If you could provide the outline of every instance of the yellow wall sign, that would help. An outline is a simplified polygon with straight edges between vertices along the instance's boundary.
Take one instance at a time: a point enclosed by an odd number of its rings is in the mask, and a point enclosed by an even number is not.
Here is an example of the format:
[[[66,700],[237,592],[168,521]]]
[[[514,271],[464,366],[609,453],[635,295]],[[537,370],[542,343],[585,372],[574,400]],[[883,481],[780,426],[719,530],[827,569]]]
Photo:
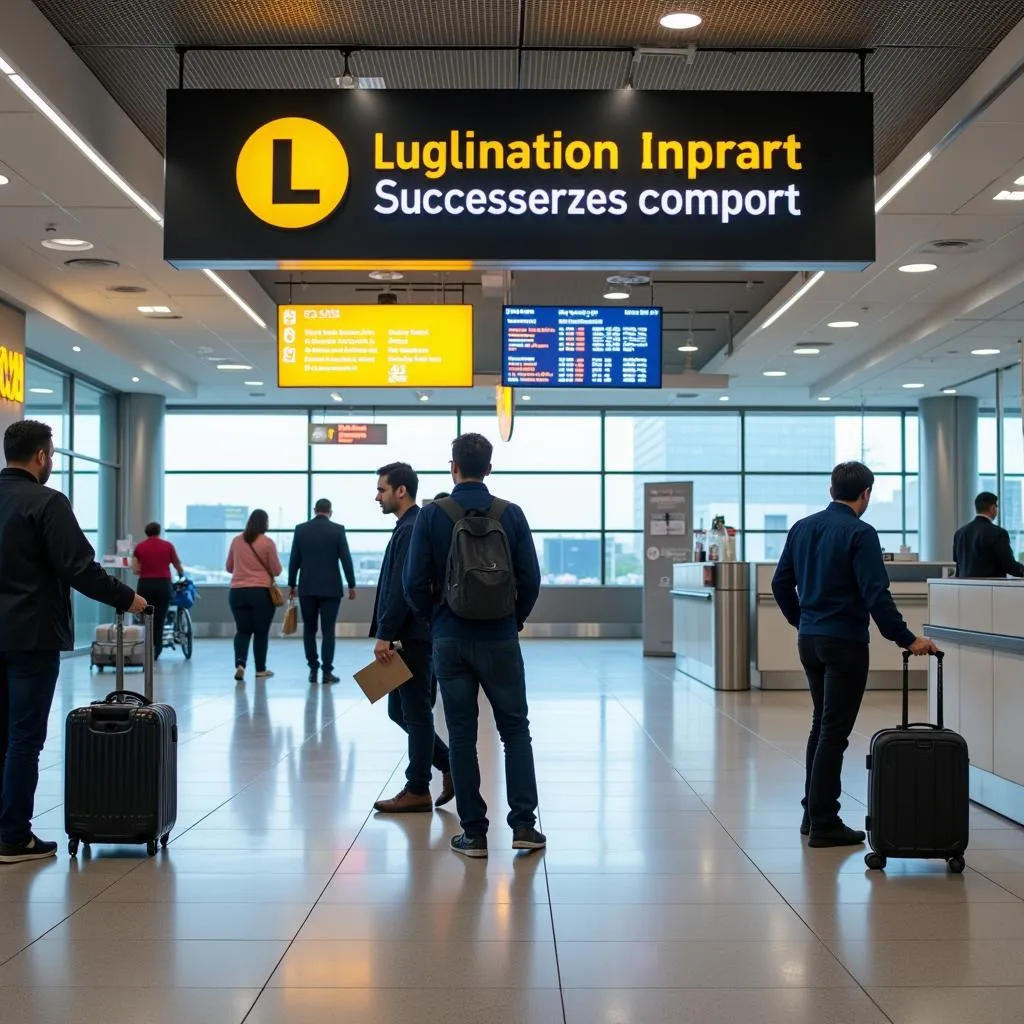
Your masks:
[[[472,387],[473,382],[472,305],[285,305],[278,309],[278,383],[281,388],[399,387],[422,388]]]
[[[11,402],[24,403],[25,397],[25,358],[23,353],[11,350],[5,346],[0,346],[0,398]]]

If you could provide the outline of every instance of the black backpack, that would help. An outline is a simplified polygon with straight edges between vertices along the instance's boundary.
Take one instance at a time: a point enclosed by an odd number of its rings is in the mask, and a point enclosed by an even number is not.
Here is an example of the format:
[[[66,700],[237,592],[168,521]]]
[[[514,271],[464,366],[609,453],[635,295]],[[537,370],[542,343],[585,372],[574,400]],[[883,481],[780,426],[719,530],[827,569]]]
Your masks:
[[[471,620],[499,620],[515,614],[516,586],[509,539],[499,520],[510,503],[495,497],[487,510],[465,510],[452,497],[435,501],[453,522],[452,538],[447,561],[442,598],[455,616]]]

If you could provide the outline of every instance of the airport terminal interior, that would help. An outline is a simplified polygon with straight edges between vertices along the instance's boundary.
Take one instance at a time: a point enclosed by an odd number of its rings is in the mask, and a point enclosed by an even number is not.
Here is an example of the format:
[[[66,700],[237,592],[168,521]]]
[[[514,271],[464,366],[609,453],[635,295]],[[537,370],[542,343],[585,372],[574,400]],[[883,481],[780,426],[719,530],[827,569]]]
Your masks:
[[[78,593],[42,755],[32,830],[59,845],[54,859],[0,865],[0,1022],[262,1024],[1014,1024],[1024,1010],[1024,581],[957,577],[953,533],[975,517],[975,495],[992,491],[1015,559],[1024,561],[1024,8],[1018,0],[830,4],[815,0],[395,0],[265,4],[250,0],[0,0],[0,429],[29,418],[53,429],[53,475],[105,569],[134,587],[132,554],[152,521],[175,547],[196,600],[172,616],[155,670],[94,664],[115,613]],[[406,461],[418,472],[421,505],[452,489],[452,440],[469,432],[494,444],[489,490],[524,510],[540,567],[540,597],[521,634],[545,850],[512,850],[502,746],[488,700],[480,698],[479,759],[490,820],[488,858],[455,856],[456,801],[423,815],[374,811],[406,784],[407,737],[353,677],[373,660],[376,588],[396,519],[377,504],[379,468]],[[958,732],[969,749],[969,844],[933,857],[880,856],[872,827],[864,845],[813,849],[800,831],[811,701],[792,629],[775,603],[770,582],[791,527],[828,504],[832,467],[856,459],[876,474],[866,521],[877,531],[894,601],[911,629],[945,653],[909,662],[909,719]],[[66,828],[65,719],[122,685],[176,710],[177,814],[166,844],[80,843]],[[347,533],[355,589],[338,614],[334,683],[310,676],[301,637],[275,612],[265,673],[236,669],[229,549],[255,510],[266,511],[286,600],[295,531],[323,498]],[[841,775],[843,820],[866,827],[872,735],[901,722],[904,659],[872,625],[870,677]],[[443,675],[435,722],[446,737]]]

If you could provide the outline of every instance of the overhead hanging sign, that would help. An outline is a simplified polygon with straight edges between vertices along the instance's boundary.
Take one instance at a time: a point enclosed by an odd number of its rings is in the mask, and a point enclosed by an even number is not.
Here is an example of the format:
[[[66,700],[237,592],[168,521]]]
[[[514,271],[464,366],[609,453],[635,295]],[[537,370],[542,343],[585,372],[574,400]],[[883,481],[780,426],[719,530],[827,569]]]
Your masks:
[[[597,268],[648,267],[787,269],[861,269],[875,259],[872,97],[861,93],[582,91],[291,91],[177,90],[167,93],[165,257],[178,267],[379,269],[383,266],[466,269],[472,266]]]
[[[387,445],[387,424],[347,423],[312,423],[309,428],[309,444],[314,445]]]

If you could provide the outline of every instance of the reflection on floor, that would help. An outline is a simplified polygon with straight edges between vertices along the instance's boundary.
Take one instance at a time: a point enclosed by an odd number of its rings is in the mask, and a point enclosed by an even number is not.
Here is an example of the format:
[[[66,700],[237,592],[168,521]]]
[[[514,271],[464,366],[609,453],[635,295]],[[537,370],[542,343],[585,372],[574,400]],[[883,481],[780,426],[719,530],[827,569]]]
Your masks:
[[[490,861],[466,861],[446,851],[454,813],[385,820],[369,811],[375,798],[401,788],[405,745],[382,705],[369,707],[347,677],[369,658],[366,642],[340,645],[341,685],[309,687],[297,642],[275,641],[272,681],[235,687],[226,643],[202,642],[188,666],[173,654],[158,667],[158,696],[177,705],[181,731],[180,814],[172,845],[152,861],[136,850],[96,848],[89,859],[0,868],[0,1017],[3,1021],[298,1024],[557,1024],[977,1024],[1024,1021],[1024,831],[975,808],[967,873],[951,877],[942,863],[892,863],[887,875],[865,873],[861,851],[807,851],[798,834],[807,697],[799,693],[719,695],[673,674],[671,661],[643,661],[634,643],[533,642],[526,649],[544,828],[552,845],[544,855],[514,857],[504,819],[500,758],[489,715],[482,717],[482,759],[492,817]],[[37,826],[44,838],[62,833],[62,720],[68,709],[106,691],[112,676],[91,677],[85,660],[65,663],[40,785]],[[898,715],[896,694],[869,694],[847,764],[846,816],[854,823],[863,815],[865,738]]]

